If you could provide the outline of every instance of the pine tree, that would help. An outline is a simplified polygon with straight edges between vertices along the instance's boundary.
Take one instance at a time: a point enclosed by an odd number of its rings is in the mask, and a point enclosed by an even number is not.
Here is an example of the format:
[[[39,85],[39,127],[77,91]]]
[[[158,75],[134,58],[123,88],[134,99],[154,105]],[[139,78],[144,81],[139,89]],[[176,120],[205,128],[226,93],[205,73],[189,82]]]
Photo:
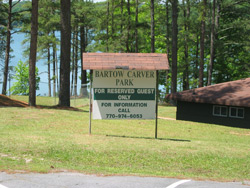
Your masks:
[[[60,13],[61,19],[61,51],[60,56],[61,54],[60,63],[60,86],[59,101],[59,105],[69,107],[70,105],[70,58],[71,50],[70,52],[71,40],[71,15],[70,10],[71,4],[70,0],[61,0],[61,15]]]
[[[36,106],[36,77],[35,73],[36,69],[36,60],[37,46],[37,42],[38,24],[38,0],[32,0],[32,8],[31,27],[31,33],[30,48],[29,67],[29,105],[32,106]]]

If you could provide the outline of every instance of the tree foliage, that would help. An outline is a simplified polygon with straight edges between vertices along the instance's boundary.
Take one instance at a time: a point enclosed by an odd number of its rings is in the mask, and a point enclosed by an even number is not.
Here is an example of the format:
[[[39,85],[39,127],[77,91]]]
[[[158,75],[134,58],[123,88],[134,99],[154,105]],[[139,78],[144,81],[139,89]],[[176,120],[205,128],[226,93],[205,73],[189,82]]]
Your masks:
[[[17,65],[14,69],[16,73],[13,77],[17,82],[14,83],[10,90],[13,95],[29,95],[29,68],[28,63],[27,63],[20,61],[19,61]],[[36,68],[35,74],[36,76],[36,89],[40,89],[39,88],[40,76],[39,78],[38,73],[39,71],[37,67]]]
[[[195,88],[203,84],[204,86],[217,83],[234,80],[250,76],[250,23],[249,0],[181,0],[177,1],[173,0],[109,0],[95,3],[91,1],[77,0],[71,0],[71,7],[71,61],[70,70],[71,74],[78,75],[77,72],[81,67],[80,58],[82,52],[129,52],[150,53],[152,44],[151,30],[152,26],[151,12],[152,2],[154,5],[154,47],[156,53],[168,53],[170,66],[174,62],[175,67],[171,66],[171,69],[167,75],[165,71],[160,71],[160,83],[166,85],[166,93],[171,92],[171,84],[170,79],[176,79],[176,90],[179,91]],[[38,48],[40,57],[44,58],[47,65],[55,61],[60,41],[54,34],[60,30],[60,0],[42,0],[39,9],[39,25]],[[22,20],[23,32],[29,33],[30,29],[26,23],[30,23],[30,12],[22,12]],[[173,20],[171,14],[176,13],[176,9],[178,13],[177,24],[177,30],[172,27]],[[82,84],[86,84],[87,74],[81,68],[81,74]],[[22,10],[30,10],[30,2],[22,3]],[[6,21],[6,11],[2,6],[3,12],[0,16],[0,24],[4,16]],[[173,46],[173,42],[177,35],[177,47]],[[53,76],[48,76],[48,82],[57,75],[53,74]],[[211,54],[211,45],[215,46]],[[177,9],[173,3],[178,2]],[[177,49],[177,56],[172,54],[176,53],[174,49]],[[48,67],[48,71],[56,68]],[[0,37],[3,37],[6,33],[3,32]],[[69,82],[73,85],[77,81]],[[0,32],[4,30],[0,26]],[[76,79],[74,75],[70,79]]]

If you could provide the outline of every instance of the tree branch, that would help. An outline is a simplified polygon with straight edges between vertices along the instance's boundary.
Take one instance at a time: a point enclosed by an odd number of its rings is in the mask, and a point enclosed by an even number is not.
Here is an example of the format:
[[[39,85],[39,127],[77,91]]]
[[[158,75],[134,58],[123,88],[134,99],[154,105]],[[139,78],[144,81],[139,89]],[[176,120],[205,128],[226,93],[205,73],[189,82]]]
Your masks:
[[[1,4],[6,10],[8,10],[8,6],[7,8],[6,4]]]
[[[21,0],[18,0],[17,2],[12,5],[12,8],[18,4]]]
[[[24,9],[26,10],[22,10],[15,12],[11,13],[14,14],[14,15],[20,13],[24,12],[28,11],[26,12],[31,12],[31,9]]]
[[[249,2],[248,0],[240,0],[238,1],[237,1],[231,4],[229,4],[222,9],[224,9],[232,6],[239,5],[239,4]]]
[[[6,28],[6,26],[2,25],[0,25],[0,27],[2,27]]]
[[[10,33],[13,34],[21,32],[21,30],[16,31]]]

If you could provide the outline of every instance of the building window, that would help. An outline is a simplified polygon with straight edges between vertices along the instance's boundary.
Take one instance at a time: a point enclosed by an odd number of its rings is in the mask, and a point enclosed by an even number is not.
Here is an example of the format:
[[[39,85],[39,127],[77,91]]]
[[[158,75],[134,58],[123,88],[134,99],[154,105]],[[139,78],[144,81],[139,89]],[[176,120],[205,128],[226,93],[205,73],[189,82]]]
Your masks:
[[[230,107],[229,110],[229,117],[236,118],[244,118],[244,108],[232,107]]]
[[[214,105],[213,108],[213,115],[216,116],[227,117],[228,112],[228,108],[225,106],[220,106]]]

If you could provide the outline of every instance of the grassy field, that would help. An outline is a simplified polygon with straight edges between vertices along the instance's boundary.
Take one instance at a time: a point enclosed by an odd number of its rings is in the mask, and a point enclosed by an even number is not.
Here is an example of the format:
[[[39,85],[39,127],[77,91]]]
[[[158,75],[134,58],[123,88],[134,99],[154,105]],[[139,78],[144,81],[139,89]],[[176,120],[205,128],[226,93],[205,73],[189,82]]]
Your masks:
[[[108,175],[118,174],[127,175],[154,176],[186,178],[218,180],[221,181],[239,181],[250,180],[250,133],[249,129],[232,128],[223,126],[199,123],[158,119],[158,139],[154,139],[154,121],[148,120],[138,121],[140,120],[92,120],[92,136],[88,135],[88,129],[89,115],[87,103],[88,99],[79,99],[74,103],[78,106],[82,106],[79,111],[51,109],[19,108],[10,107],[8,108],[1,108],[0,119],[0,170],[11,171],[19,170],[41,172],[58,171],[65,170]],[[175,107],[159,106],[159,116],[174,118],[176,109]],[[37,103],[41,105],[54,105],[54,98],[42,97],[37,97]],[[27,101],[26,97],[12,97],[20,100]]]
[[[57,105],[59,100],[58,98],[50,97],[37,97],[36,100],[36,104],[38,105],[49,106],[53,106]],[[86,98],[82,98],[80,99],[76,98],[75,100],[74,96],[70,101],[71,102],[71,106],[74,107],[81,107],[87,105],[89,101],[90,100]],[[18,100],[25,102],[29,103],[28,102],[28,97],[26,96],[11,96],[10,98]]]

